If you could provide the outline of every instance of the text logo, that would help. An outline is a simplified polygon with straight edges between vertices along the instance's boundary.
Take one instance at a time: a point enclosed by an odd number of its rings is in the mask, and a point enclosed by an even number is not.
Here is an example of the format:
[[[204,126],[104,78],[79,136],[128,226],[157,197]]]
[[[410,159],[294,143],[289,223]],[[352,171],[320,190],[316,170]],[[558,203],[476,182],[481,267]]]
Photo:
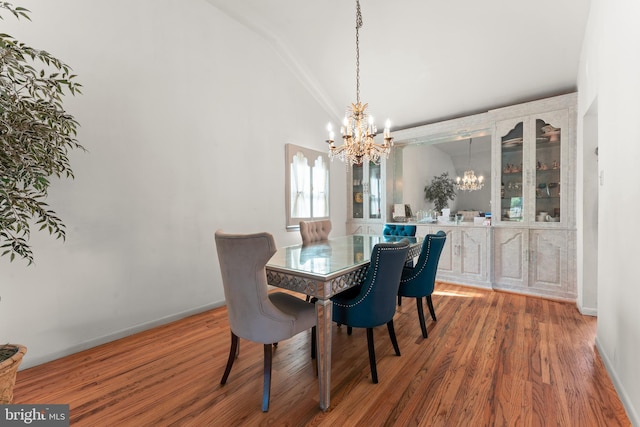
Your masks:
[[[0,426],[26,426],[49,427],[69,427],[69,405],[60,404],[44,405],[11,404],[0,406]]]

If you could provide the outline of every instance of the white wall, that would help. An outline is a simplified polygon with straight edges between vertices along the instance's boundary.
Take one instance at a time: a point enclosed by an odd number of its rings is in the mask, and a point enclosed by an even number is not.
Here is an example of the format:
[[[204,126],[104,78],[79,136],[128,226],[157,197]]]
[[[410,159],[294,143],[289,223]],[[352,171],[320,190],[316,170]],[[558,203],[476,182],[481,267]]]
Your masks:
[[[79,139],[89,152],[72,154],[75,181],[54,182],[48,202],[67,223],[67,242],[63,244],[42,233],[31,236],[36,259],[33,266],[0,258],[0,341],[24,343],[29,349],[22,367],[28,367],[203,308],[222,304],[224,299],[213,235],[218,228],[236,232],[270,231],[280,246],[299,242],[299,234],[285,231],[284,172],[285,142],[325,150],[325,125],[332,117],[318,105],[268,43],[203,0],[153,0],[94,2],[79,0],[31,0],[20,4],[32,11],[32,21],[18,21],[3,12],[2,30],[38,48],[46,49],[72,66],[84,88],[84,94],[65,103],[81,124]],[[345,166],[333,163],[331,170],[333,235],[345,234]]]
[[[598,325],[596,342],[600,353],[608,369],[633,425],[640,425],[640,370],[638,366],[640,351],[640,287],[638,283],[638,254],[636,248],[640,239],[640,223],[633,218],[640,209],[640,190],[635,180],[640,159],[640,101],[640,26],[636,25],[640,17],[640,2],[633,0],[592,0],[590,16],[585,39],[579,74],[579,131],[592,105],[597,101],[598,163],[601,180],[598,193],[598,270],[597,297]],[[628,220],[620,219],[628,212]],[[585,135],[579,135],[581,145]],[[585,188],[578,186],[578,194]]]

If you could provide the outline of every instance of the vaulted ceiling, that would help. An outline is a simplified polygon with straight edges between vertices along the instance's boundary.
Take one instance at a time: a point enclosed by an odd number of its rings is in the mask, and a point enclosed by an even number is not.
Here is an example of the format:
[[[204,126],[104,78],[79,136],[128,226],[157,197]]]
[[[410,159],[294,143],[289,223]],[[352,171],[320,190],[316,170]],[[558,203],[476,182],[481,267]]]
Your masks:
[[[369,111],[382,128],[383,119],[390,118],[395,129],[435,122],[485,111],[489,109],[575,91],[580,53],[590,2],[583,0],[360,0],[364,25],[360,31],[360,67],[361,101],[369,103]],[[329,118],[340,119],[348,105],[356,100],[355,33],[356,0],[207,0],[213,5],[267,39],[326,110]]]

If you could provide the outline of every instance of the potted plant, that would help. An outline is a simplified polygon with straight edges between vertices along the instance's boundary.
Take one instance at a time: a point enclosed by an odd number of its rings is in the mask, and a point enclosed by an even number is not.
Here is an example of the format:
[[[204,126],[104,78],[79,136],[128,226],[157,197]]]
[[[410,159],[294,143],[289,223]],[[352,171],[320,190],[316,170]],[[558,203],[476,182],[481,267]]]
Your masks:
[[[434,176],[430,184],[426,185],[424,189],[426,200],[434,203],[436,211],[441,212],[444,208],[448,207],[448,201],[455,199],[456,192],[455,191],[455,181],[451,178],[449,176],[448,172],[444,172],[439,176]]]
[[[33,48],[6,34],[0,34],[0,257],[7,256],[12,262],[17,256],[32,265],[33,255],[29,242],[31,227],[37,227],[65,240],[65,227],[61,220],[45,201],[51,177],[73,177],[67,154],[74,148],[84,149],[75,139],[78,122],[63,109],[62,100],[66,91],[73,95],[79,92],[80,84],[76,83],[70,67],[47,52]],[[8,403],[12,397],[17,369],[26,351],[24,346],[12,344],[0,345],[0,403]],[[22,17],[29,20],[29,10],[0,1],[0,12],[8,11],[18,19]]]
[[[13,395],[13,390],[15,383],[16,376],[18,368],[26,351],[26,347],[21,345],[5,344],[0,346],[0,405],[12,403]]]

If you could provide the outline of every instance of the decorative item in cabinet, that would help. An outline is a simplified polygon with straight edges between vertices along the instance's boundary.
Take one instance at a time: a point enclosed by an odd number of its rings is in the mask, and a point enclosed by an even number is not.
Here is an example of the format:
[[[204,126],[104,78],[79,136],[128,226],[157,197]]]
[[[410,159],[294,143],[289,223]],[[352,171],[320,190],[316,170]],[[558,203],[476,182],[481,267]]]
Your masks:
[[[363,180],[364,170],[363,165],[354,165],[352,168],[352,178],[353,180],[352,185],[353,201],[352,199],[353,213],[352,212],[353,218],[364,218],[364,194],[363,196],[364,189]]]
[[[349,190],[347,196],[349,223],[349,228],[353,227],[356,228],[362,225],[376,224],[384,222],[383,213],[385,205],[384,191],[385,187],[384,180],[385,163],[384,161],[379,164],[368,162],[350,166],[347,180]]]
[[[560,222],[561,216],[561,195],[560,191],[561,175],[560,160],[562,151],[562,126],[558,123],[549,123],[537,117],[535,124],[536,134],[534,179],[535,185],[535,192],[534,209],[536,222]]]
[[[568,175],[564,167],[569,151],[567,147],[569,122],[567,110],[559,110],[522,117],[516,117],[496,123],[494,146],[496,150],[494,158],[499,167],[494,173],[501,186],[493,188],[495,196],[500,202],[500,215],[496,219],[495,224],[512,222],[541,225],[543,221],[546,227],[566,226],[568,222],[564,215],[568,205],[568,196],[560,190],[572,189],[565,186]]]
[[[523,131],[524,123],[521,121],[515,124],[508,132],[501,137],[501,167],[500,165],[502,189],[501,187],[501,194],[500,217],[502,221],[523,221],[522,205],[523,195],[523,165],[524,159],[523,140]]]

